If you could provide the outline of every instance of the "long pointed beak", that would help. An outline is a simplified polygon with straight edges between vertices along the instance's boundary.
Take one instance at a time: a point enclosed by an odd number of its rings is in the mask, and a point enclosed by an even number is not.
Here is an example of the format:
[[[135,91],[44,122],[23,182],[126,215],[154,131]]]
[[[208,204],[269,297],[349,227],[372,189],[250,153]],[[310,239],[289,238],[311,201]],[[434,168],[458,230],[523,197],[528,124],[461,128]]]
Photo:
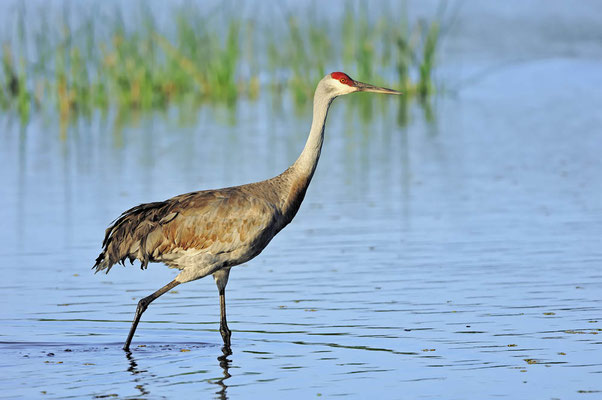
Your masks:
[[[355,81],[355,87],[358,88],[358,91],[371,92],[377,93],[392,94],[399,95],[403,93],[401,92],[386,88],[380,87],[365,83],[357,81]]]

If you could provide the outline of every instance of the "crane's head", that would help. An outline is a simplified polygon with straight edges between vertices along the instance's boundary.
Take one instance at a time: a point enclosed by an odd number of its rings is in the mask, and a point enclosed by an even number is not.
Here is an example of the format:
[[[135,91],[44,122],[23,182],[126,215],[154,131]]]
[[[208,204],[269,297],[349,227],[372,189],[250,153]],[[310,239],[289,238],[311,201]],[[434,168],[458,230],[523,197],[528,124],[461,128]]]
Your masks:
[[[381,87],[373,86],[373,85],[353,80],[346,74],[342,72],[333,72],[325,77],[322,81],[327,87],[328,92],[335,96],[347,94],[360,91],[390,94],[394,94],[399,95],[401,92]]]

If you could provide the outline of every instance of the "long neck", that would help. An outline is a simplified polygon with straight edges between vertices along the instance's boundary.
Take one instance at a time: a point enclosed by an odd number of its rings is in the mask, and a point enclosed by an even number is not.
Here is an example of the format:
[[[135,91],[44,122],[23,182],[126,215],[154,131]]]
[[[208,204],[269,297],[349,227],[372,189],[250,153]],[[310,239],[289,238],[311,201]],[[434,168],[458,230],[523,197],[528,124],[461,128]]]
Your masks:
[[[294,164],[290,168],[291,173],[300,178],[305,177],[311,180],[320,156],[324,137],[324,128],[329,107],[334,97],[329,96],[319,84],[314,96],[313,113],[313,119],[309,135],[304,148],[302,152]]]
[[[328,93],[324,87],[319,84],[314,95],[313,114],[313,119],[309,135],[304,148],[301,154],[292,166],[279,177],[282,179],[283,187],[285,193],[281,193],[282,206],[284,214],[287,215],[286,223],[290,222],[299,208],[317,165],[320,155],[324,137],[324,127],[329,107],[334,97]]]

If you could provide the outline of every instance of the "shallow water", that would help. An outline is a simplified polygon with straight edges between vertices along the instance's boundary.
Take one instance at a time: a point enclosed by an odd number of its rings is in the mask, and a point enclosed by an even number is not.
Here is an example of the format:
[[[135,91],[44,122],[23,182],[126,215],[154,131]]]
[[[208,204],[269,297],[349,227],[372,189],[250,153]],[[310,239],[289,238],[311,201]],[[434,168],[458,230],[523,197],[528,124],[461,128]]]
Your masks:
[[[434,123],[425,123],[421,109],[413,105],[408,127],[397,125],[397,100],[388,97],[374,100],[374,121],[362,122],[347,97],[336,100],[330,113],[322,158],[299,215],[256,260],[233,270],[227,290],[229,326],[233,331],[233,354],[222,358],[217,289],[210,278],[186,284],[157,300],[144,315],[128,355],[121,350],[137,301],[171,280],[176,273],[157,263],[144,272],[135,267],[115,267],[110,274],[93,275],[90,268],[99,251],[104,229],[121,211],[142,202],[161,200],[180,193],[265,179],[286,169],[303,146],[311,116],[296,117],[289,104],[276,113],[269,99],[255,103],[240,102],[233,116],[221,109],[204,108],[193,126],[180,126],[178,113],[145,117],[121,131],[95,120],[72,129],[66,142],[59,141],[56,126],[38,118],[21,131],[10,115],[0,117],[0,157],[5,167],[0,171],[1,266],[0,398],[171,398],[190,395],[205,398],[325,397],[426,398],[598,398],[602,392],[602,217],[601,145],[602,141],[602,61],[579,41],[571,54],[531,59],[494,69],[452,95],[436,99]],[[458,82],[489,65],[480,58],[462,60],[458,55],[442,72]]]

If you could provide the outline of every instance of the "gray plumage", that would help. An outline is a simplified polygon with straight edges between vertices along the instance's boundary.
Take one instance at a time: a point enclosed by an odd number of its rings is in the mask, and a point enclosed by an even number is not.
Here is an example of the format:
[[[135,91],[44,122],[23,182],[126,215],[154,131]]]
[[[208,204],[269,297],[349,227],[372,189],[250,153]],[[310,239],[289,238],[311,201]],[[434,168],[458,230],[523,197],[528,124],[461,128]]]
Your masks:
[[[94,266],[96,272],[104,270],[108,273],[114,264],[129,261],[140,260],[142,269],[147,268],[149,262],[162,262],[173,268],[184,269],[189,266],[185,261],[189,259],[192,252],[199,252],[198,256],[211,263],[210,270],[238,265],[258,255],[276,234],[290,222],[298,210],[304,196],[311,177],[294,176],[291,168],[282,174],[269,180],[245,185],[214,190],[201,191],[180,195],[165,201],[142,204],[124,212],[106,231],[102,252],[98,257]],[[196,273],[189,273],[186,277],[194,277]]]

